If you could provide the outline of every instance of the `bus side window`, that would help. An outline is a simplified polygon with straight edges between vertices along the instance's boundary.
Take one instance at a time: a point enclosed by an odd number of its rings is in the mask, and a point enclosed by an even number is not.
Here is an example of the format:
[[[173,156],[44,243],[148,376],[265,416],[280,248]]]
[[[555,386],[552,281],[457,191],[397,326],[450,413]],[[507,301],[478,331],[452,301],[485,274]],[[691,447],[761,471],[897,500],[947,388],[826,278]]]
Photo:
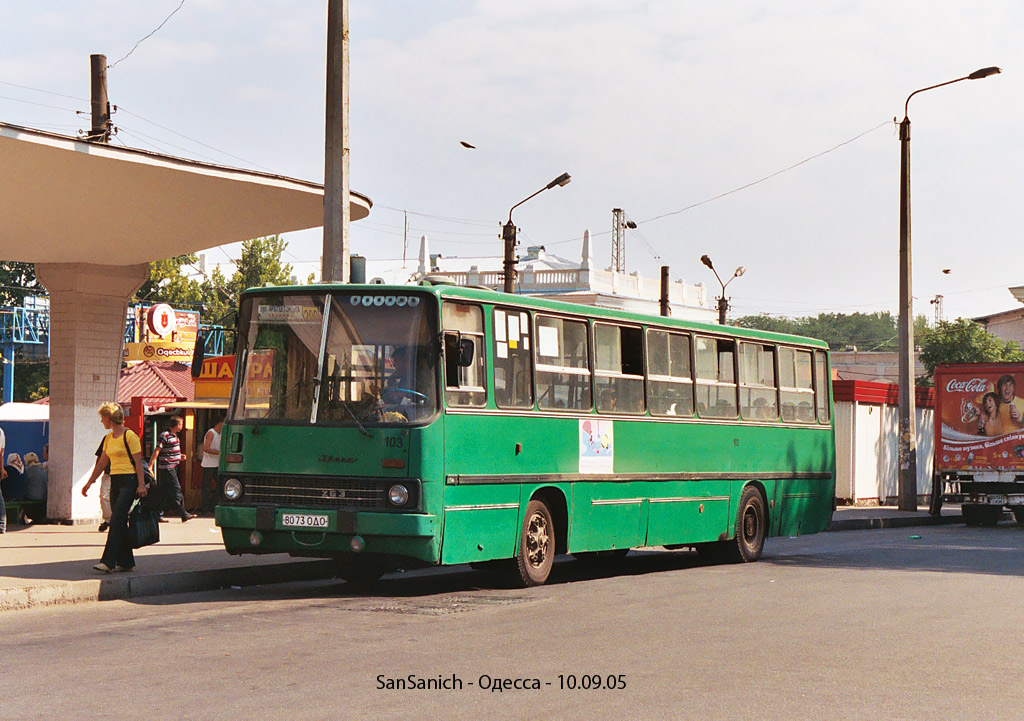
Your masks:
[[[642,332],[640,328],[621,327],[604,323],[596,323],[594,327],[595,341],[595,389],[598,412],[640,414],[645,410],[643,385]]]
[[[442,307],[442,326],[444,331],[445,381],[445,397],[448,406],[477,407],[486,405],[486,369],[484,347],[483,315],[480,307],[474,305],[446,302]]]
[[[825,352],[819,351],[814,352],[815,368],[816,404],[817,417],[818,423],[827,424],[830,422],[829,411],[829,387],[826,356]]]
[[[779,351],[779,378],[782,419],[790,422],[811,423],[815,422],[812,358],[810,351],[781,347]]]
[[[777,390],[775,379],[775,356],[774,347],[755,343],[743,342],[740,346],[740,409],[742,418],[752,420],[776,420],[778,416]]]
[[[588,328],[587,322],[537,315],[535,319],[535,331],[534,346],[538,407],[542,409],[565,410],[590,410],[592,406],[590,382]]]
[[[699,415],[716,418],[735,418],[737,414],[737,390],[733,367],[735,351],[735,342],[731,340],[697,336],[695,340],[695,349],[697,388],[697,406]]]
[[[690,352],[690,339],[688,335],[657,330],[649,330],[647,336],[648,367],[647,372],[647,393],[650,410],[653,415],[678,416],[692,416],[694,411],[693,385]]]
[[[494,329],[493,347],[494,385],[495,403],[500,408],[533,408],[533,372],[530,355],[530,318],[527,312],[496,308],[493,315]]]

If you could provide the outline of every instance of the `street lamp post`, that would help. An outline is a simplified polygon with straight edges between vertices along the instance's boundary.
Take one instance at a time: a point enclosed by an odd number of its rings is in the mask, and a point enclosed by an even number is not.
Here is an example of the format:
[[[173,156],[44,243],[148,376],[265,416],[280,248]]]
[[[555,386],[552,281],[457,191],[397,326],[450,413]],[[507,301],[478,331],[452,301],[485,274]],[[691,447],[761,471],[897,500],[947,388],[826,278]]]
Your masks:
[[[718,299],[719,324],[726,325],[726,315],[729,305],[726,297],[725,290],[728,284],[732,282],[735,278],[742,276],[745,272],[745,266],[738,266],[732,277],[727,281],[723,283],[716,271],[709,256],[705,254],[701,256],[701,262],[714,273],[721,286],[721,295]]]
[[[899,349],[898,480],[898,508],[903,511],[917,511],[917,472],[915,418],[915,386],[913,376],[914,329],[913,324],[910,215],[910,121],[908,115],[909,101],[915,94],[961,81],[985,78],[1001,72],[999,67],[986,67],[978,70],[964,77],[916,90],[908,96],[905,105],[905,118],[900,122],[901,160],[900,183],[900,237],[899,260],[900,293],[899,308]]]
[[[512,220],[512,213],[514,209],[546,190],[567,185],[571,179],[569,173],[563,173],[545,186],[510,208],[508,221],[503,227],[502,237],[504,242],[504,293],[514,293],[515,268],[516,262],[515,251],[517,240],[517,229]]]

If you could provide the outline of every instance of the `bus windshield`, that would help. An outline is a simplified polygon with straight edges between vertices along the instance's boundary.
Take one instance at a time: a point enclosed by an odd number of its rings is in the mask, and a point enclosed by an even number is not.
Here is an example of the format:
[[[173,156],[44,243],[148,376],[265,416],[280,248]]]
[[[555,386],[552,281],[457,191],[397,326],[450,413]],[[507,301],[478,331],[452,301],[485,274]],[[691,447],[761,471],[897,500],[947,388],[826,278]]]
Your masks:
[[[246,297],[241,304],[239,324],[239,359],[237,391],[231,407],[231,420],[262,420],[335,425],[404,424],[425,420],[437,411],[438,359],[436,308],[427,295],[392,293],[281,293]]]

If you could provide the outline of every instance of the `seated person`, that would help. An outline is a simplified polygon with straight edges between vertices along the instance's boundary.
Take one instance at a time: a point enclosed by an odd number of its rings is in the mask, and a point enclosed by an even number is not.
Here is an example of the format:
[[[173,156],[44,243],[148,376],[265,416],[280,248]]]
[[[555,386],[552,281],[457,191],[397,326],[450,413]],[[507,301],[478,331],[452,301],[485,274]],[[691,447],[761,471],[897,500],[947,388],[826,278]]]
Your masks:
[[[5,500],[24,500],[26,493],[26,482],[23,471],[24,467],[19,454],[15,453],[11,453],[8,457],[7,465],[4,466],[7,476],[0,484],[2,484],[2,493]]]
[[[379,395],[386,408],[384,422],[404,422],[408,420],[415,420],[418,414],[418,407],[425,402],[425,395],[419,391],[412,355],[412,349],[406,346],[396,346],[392,353],[393,371],[385,378],[382,391]]]
[[[26,492],[25,499],[34,503],[25,507],[25,515],[27,519],[33,522],[44,520],[46,516],[46,503],[48,487],[48,477],[47,470],[40,462],[37,454],[31,452],[26,454],[24,460],[26,465],[24,474],[26,485]]]

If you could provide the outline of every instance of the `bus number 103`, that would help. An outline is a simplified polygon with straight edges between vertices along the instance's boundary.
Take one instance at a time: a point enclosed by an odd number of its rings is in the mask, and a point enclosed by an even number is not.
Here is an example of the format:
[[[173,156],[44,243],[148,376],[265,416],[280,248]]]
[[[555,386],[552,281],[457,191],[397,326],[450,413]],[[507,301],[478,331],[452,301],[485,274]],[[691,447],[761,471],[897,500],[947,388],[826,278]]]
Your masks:
[[[601,689],[614,690],[627,688],[625,674],[603,676],[599,674],[573,675],[558,674],[559,688],[563,690],[588,689]]]

